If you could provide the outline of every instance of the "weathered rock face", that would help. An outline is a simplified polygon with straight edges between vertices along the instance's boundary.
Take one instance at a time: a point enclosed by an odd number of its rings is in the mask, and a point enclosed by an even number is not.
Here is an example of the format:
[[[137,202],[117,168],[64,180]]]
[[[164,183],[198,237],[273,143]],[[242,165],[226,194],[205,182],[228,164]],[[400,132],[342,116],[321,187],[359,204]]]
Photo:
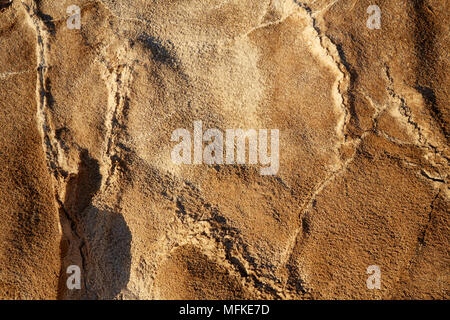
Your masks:
[[[381,2],[381,29],[367,28],[368,7],[378,1],[215,0],[153,1],[97,0],[41,1],[0,1],[0,129],[0,298],[127,299],[328,299],[449,298],[448,142],[449,136],[448,3],[436,0],[394,0]],[[194,121],[202,121],[203,129],[279,129],[279,166],[274,175],[262,175],[259,164],[175,164],[171,156],[173,147],[172,132],[183,127],[193,135]],[[71,265],[80,266],[82,279],[81,290],[66,289],[67,267]],[[381,269],[381,289],[368,290],[366,269],[373,264]],[[68,6],[80,7],[81,28],[68,28]]]

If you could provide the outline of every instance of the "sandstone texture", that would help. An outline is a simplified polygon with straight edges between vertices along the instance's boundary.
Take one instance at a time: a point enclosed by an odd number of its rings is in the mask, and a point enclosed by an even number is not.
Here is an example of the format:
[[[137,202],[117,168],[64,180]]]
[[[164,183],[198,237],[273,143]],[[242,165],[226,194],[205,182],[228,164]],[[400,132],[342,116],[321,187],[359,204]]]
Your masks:
[[[1,0],[0,11],[0,299],[446,299],[450,298],[449,267],[449,83],[449,2],[440,0],[116,0]],[[190,131],[199,119],[205,128],[279,129],[279,169],[275,175],[261,175],[259,165],[173,164],[171,133],[181,127]],[[81,290],[69,290],[66,285],[69,265],[81,267]],[[381,289],[370,290],[367,286],[367,267],[373,265],[381,267]],[[381,29],[370,29],[366,25],[371,4],[381,8]],[[81,29],[68,28],[68,6],[80,7]]]

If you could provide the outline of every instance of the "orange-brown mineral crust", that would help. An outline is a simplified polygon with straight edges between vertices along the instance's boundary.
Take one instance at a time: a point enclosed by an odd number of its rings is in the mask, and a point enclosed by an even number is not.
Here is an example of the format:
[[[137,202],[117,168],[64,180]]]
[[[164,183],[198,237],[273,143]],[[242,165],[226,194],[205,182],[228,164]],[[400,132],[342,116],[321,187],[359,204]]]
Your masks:
[[[0,299],[449,299],[449,120],[449,1],[436,0],[184,0],[0,0]],[[225,133],[255,132],[254,151],[249,133],[241,151]],[[80,270],[80,290],[69,287],[72,267]],[[177,163],[174,148],[182,135],[190,138],[182,147],[183,158]],[[272,171],[261,173],[271,160]],[[262,153],[265,140],[268,153],[265,158]]]

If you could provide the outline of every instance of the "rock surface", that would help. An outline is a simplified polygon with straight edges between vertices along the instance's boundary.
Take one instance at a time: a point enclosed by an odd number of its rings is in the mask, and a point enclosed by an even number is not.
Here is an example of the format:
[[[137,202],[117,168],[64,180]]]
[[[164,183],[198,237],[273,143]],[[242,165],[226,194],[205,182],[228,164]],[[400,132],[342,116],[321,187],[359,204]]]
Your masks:
[[[13,0],[0,3],[0,298],[51,299],[449,299],[449,190],[448,186],[449,134],[449,4],[438,0],[339,1],[256,0],[91,0]],[[257,165],[175,165],[171,159],[172,132],[180,127],[192,131],[194,121],[201,120],[204,128],[280,129],[280,165],[276,175],[261,175]],[[67,290],[67,266],[78,265],[82,273],[82,290]],[[367,8],[376,3],[382,8],[381,29],[367,28]],[[373,264],[381,268],[381,289],[368,290],[366,269]],[[67,8],[73,4],[81,9],[81,29],[69,29]]]

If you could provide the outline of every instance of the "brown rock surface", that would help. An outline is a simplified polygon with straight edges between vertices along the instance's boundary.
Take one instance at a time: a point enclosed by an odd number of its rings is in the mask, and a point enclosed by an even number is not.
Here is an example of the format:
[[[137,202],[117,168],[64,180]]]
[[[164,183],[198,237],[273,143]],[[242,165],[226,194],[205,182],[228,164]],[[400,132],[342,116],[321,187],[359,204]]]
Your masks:
[[[17,0],[0,2],[0,298],[66,299],[449,299],[449,226],[448,211],[449,109],[448,2],[436,0],[337,1],[257,0],[91,0]],[[201,120],[204,128],[280,129],[280,164],[276,175],[261,175],[259,165],[177,165],[171,161],[172,132],[180,127],[192,131],[194,121]],[[66,289],[66,267],[77,264],[82,270],[82,290]],[[366,269],[377,264],[382,272],[381,290],[368,290]],[[367,28],[368,6],[378,4],[382,11],[381,30]],[[66,8],[73,4],[81,7],[81,29],[68,29]]]

